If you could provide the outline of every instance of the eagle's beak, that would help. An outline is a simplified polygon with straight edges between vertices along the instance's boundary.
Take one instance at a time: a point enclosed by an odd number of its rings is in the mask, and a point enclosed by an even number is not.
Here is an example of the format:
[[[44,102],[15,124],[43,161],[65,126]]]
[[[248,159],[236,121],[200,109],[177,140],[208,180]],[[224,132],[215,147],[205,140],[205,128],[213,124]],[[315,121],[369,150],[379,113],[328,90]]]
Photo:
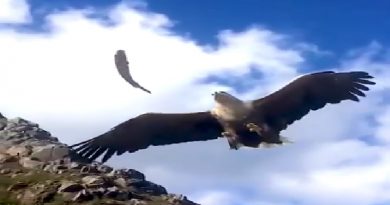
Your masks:
[[[215,92],[210,95],[214,96],[218,93],[216,92]]]

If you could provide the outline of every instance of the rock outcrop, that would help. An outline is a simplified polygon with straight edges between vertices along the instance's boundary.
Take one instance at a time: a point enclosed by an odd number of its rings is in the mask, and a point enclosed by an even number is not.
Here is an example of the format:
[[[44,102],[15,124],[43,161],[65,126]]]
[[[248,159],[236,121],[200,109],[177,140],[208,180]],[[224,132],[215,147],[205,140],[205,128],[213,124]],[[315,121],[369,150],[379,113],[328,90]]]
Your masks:
[[[41,204],[84,204],[137,205],[159,204],[164,205],[197,205],[184,196],[171,194],[162,186],[147,180],[143,173],[133,169],[116,169],[96,162],[92,163],[84,163],[76,158],[66,144],[60,142],[48,132],[40,128],[37,124],[21,118],[7,119],[0,112],[0,204],[24,204],[28,205]]]

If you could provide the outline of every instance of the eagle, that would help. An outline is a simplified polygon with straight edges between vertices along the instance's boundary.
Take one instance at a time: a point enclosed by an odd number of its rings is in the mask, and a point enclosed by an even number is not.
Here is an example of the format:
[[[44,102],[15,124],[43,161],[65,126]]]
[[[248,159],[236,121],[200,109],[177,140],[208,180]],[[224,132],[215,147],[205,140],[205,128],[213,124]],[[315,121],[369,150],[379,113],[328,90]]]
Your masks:
[[[332,71],[323,71],[302,75],[278,90],[261,98],[244,101],[224,91],[218,91],[213,93],[215,105],[212,109],[198,112],[182,113],[164,113],[150,112],[144,113],[121,123],[106,132],[88,140],[70,146],[71,150],[84,160],[92,162],[102,155],[101,163],[105,162],[115,154],[120,155],[126,152],[132,153],[149,147],[197,141],[205,141],[226,137],[230,148],[236,150],[243,146],[246,147],[257,148],[264,144],[273,145],[281,145],[291,142],[288,138],[280,136],[280,132],[296,121],[301,119],[311,111],[319,110],[329,104],[336,104],[348,100],[359,102],[359,97],[366,97],[365,91],[369,90],[368,86],[376,84],[368,73],[363,71],[338,72]]]
[[[150,94],[151,94],[151,91],[145,88],[138,83],[134,80],[130,73],[129,64],[128,66],[129,63],[127,59],[126,54],[124,50],[117,50],[114,56],[115,65],[120,76],[124,79],[131,85],[136,88],[138,88]]]

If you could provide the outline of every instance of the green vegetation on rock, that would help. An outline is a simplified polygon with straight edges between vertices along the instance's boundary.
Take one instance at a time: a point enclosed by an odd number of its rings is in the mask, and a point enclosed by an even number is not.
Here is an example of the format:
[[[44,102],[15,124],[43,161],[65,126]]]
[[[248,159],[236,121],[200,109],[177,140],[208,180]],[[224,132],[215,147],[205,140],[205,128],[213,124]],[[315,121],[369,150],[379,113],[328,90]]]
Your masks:
[[[78,204],[87,205],[197,205],[180,195],[170,194],[163,187],[147,180],[143,173],[133,169],[115,169],[97,162],[87,163],[80,161],[72,157],[72,152],[66,145],[61,143],[48,132],[43,130],[36,124],[20,118],[9,120],[0,116],[0,205],[74,205]]]

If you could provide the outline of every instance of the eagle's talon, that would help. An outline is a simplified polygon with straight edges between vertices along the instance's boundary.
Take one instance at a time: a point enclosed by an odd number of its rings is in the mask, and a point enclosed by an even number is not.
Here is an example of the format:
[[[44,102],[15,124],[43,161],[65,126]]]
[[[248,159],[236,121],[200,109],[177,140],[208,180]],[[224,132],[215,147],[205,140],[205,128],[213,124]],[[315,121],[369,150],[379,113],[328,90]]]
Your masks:
[[[227,137],[228,138],[232,136],[233,135],[229,132],[223,132],[220,134],[224,137]]]
[[[260,135],[261,135],[261,133],[263,129],[259,126],[254,123],[247,123],[246,126],[249,130],[251,132],[255,132]]]
[[[250,128],[254,126],[256,124],[252,123],[247,123],[246,126],[248,128]]]

